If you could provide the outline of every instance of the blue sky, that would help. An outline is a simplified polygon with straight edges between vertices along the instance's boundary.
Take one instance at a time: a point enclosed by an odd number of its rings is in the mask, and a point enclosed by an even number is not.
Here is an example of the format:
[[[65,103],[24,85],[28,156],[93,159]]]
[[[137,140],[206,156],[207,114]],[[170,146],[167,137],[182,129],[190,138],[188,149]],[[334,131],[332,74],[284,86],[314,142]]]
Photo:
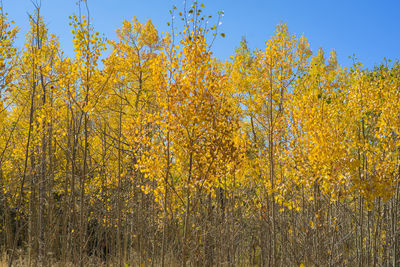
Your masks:
[[[251,48],[263,48],[266,40],[273,34],[275,26],[281,22],[287,22],[290,33],[299,35],[303,34],[308,38],[314,53],[321,47],[328,52],[333,48],[337,51],[339,63],[349,67],[352,61],[348,57],[354,54],[366,67],[370,68],[382,62],[384,57],[394,60],[400,58],[400,0],[366,0],[362,1],[354,0],[321,0],[317,1],[297,0],[205,0],[200,2],[206,5],[205,12],[216,17],[218,11],[223,10],[225,14],[219,31],[226,33],[226,37],[217,39],[213,47],[214,55],[223,60],[228,59],[240,42],[242,35],[246,37]],[[183,0],[88,0],[90,11],[96,30],[104,34],[112,40],[115,36],[115,29],[120,26],[124,19],[130,19],[135,15],[143,24],[149,17],[160,32],[169,30],[167,23],[171,19],[169,11],[175,3],[179,10],[183,5]],[[63,50],[69,55],[73,54],[72,36],[68,17],[74,13],[78,13],[78,8],[75,0],[41,0],[41,11],[50,30],[59,36]],[[18,45],[22,45],[28,26],[28,13],[32,13],[33,6],[30,0],[3,0],[4,9],[20,29]]]

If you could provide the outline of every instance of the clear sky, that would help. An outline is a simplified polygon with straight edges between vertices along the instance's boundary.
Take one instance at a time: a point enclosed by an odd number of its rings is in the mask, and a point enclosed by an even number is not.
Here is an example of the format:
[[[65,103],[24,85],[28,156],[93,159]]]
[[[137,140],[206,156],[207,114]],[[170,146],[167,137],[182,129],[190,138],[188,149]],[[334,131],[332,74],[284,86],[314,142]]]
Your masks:
[[[298,35],[303,34],[308,38],[314,53],[321,47],[328,52],[333,48],[337,51],[339,63],[349,67],[352,61],[348,57],[354,54],[366,67],[370,68],[382,62],[384,57],[394,60],[400,59],[400,0],[346,0],[317,0],[313,1],[299,0],[198,0],[206,5],[205,12],[216,17],[218,11],[223,10],[225,14],[219,31],[226,33],[226,37],[217,39],[213,47],[214,55],[223,60],[228,59],[240,42],[242,35],[246,37],[251,48],[263,48],[266,40],[273,34],[275,26],[281,22],[287,22],[290,33]],[[179,10],[183,5],[183,0],[88,0],[90,11],[96,30],[104,34],[112,40],[115,36],[115,29],[120,26],[124,19],[130,19],[135,15],[143,24],[149,17],[159,32],[163,32],[168,30],[167,22],[171,19],[169,11],[175,3]],[[50,30],[59,36],[63,50],[69,55],[73,54],[72,35],[68,17],[74,13],[78,13],[78,8],[75,0],[41,0],[41,11]],[[28,26],[28,13],[33,13],[33,6],[30,0],[2,0],[5,10],[20,29],[18,45],[22,45]]]

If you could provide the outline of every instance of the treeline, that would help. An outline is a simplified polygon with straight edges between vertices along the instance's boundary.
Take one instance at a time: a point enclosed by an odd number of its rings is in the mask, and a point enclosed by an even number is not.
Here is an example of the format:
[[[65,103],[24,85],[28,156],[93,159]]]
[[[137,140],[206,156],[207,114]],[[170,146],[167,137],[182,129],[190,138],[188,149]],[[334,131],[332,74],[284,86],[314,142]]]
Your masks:
[[[32,266],[109,264],[119,266],[400,266],[399,234],[400,114],[400,64],[387,62],[369,71],[356,61],[350,69],[339,65],[334,52],[326,56],[322,49],[313,54],[306,38],[291,35],[284,24],[277,25],[274,35],[266,41],[264,48],[251,51],[244,39],[229,61],[222,62],[211,55],[211,44],[220,34],[202,11],[203,5],[193,3],[180,12],[172,8],[171,32],[161,36],[149,20],[143,25],[135,17],[116,30],[117,40],[108,41],[94,29],[89,16],[71,16],[71,24],[75,57],[68,57],[62,51],[57,37],[48,32],[38,6],[29,18],[30,28],[23,48],[17,49],[14,44],[17,29],[4,12],[0,17],[0,245],[7,264]]]

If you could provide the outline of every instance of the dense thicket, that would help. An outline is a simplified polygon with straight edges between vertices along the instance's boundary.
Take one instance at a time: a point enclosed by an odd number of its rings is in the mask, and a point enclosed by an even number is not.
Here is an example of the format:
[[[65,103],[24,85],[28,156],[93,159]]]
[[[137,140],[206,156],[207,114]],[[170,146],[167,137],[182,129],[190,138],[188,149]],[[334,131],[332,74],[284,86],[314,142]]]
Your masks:
[[[88,16],[70,18],[76,57],[71,58],[63,54],[57,37],[49,33],[37,8],[29,18],[31,27],[22,50],[13,45],[17,31],[4,12],[0,18],[0,245],[7,263],[32,266],[60,264],[85,266],[104,263],[120,266],[187,266],[400,266],[399,234],[400,116],[400,64],[383,64],[369,71],[356,62],[350,69],[338,65],[334,51],[327,57],[323,50],[312,52],[305,38],[289,34],[287,26],[281,23],[262,49],[251,51],[244,39],[229,61],[223,63],[212,56],[210,45],[218,34],[218,27],[208,25],[209,16],[202,16],[202,5],[194,3],[182,13],[172,9],[171,33],[161,37],[150,21],[142,25],[135,17],[117,29],[117,40],[107,41],[95,31]]]

